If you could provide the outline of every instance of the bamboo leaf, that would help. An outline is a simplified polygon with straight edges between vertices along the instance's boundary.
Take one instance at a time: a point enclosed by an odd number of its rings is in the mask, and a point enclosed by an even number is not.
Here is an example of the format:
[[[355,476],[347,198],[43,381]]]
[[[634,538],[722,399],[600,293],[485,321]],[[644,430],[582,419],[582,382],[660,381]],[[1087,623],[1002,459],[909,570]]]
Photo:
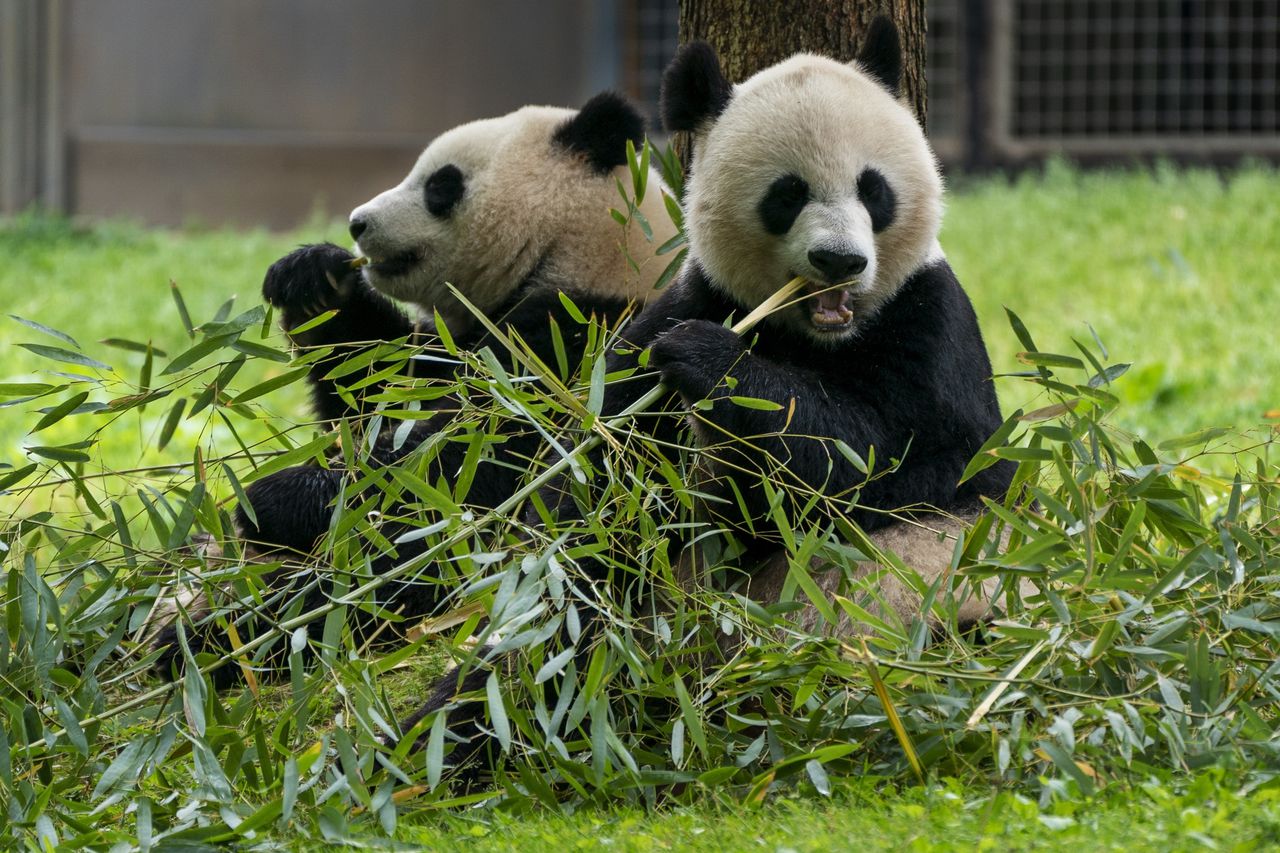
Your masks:
[[[169,282],[171,295],[178,311],[181,322],[189,337],[194,338],[195,334],[194,328],[190,314],[176,282],[172,280]]]
[[[175,401],[166,417],[158,439],[158,448],[162,450],[167,446],[180,422],[188,400],[184,397]]]
[[[75,339],[65,333],[35,321],[24,318],[14,314],[8,314],[10,318],[27,327],[58,339],[80,350],[80,346]]]
[[[33,433],[38,432],[58,422],[76,410],[89,397],[89,392],[81,392],[71,396],[61,403],[49,410],[37,423],[31,431]]]
[[[56,361],[66,363],[108,371],[114,370],[111,366],[85,355],[58,347],[26,343],[18,343],[19,346],[39,356]]]
[[[499,687],[497,672],[495,671],[489,674],[486,684],[487,705],[496,736],[504,753],[509,753],[511,748],[511,734],[509,722]]]
[[[230,405],[239,405],[283,387],[290,385],[299,380],[309,372],[310,367],[300,367],[263,381],[240,393],[231,401]]]

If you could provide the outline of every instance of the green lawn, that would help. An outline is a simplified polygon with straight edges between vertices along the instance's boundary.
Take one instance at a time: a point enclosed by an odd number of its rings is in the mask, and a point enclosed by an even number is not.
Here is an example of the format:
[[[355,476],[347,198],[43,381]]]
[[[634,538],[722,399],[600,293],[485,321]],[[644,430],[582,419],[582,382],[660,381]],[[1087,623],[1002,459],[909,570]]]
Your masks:
[[[1211,426],[1256,425],[1265,413],[1280,407],[1280,348],[1275,345],[1274,305],[1280,304],[1280,174],[1269,168],[1247,169],[1224,176],[1208,171],[1102,172],[1082,173],[1052,165],[1043,178],[1031,174],[1012,182],[989,180],[961,184],[951,197],[942,242],[961,280],[976,303],[997,372],[1015,370],[1016,342],[1000,310],[1004,305],[1021,315],[1042,350],[1075,354],[1070,338],[1088,340],[1090,323],[1116,360],[1134,363],[1133,371],[1116,386],[1127,405],[1120,412],[1121,422],[1155,435],[1169,436]],[[1003,398],[1006,409],[1019,402],[1006,383]]]
[[[1092,801],[1056,804],[1042,809],[1034,801],[1010,792],[972,790],[950,783],[900,791],[880,789],[870,782],[853,782],[826,801],[799,796],[782,799],[757,812],[730,805],[650,815],[637,811],[623,811],[604,815],[593,812],[567,817],[454,816],[431,828],[405,831],[405,838],[433,850],[512,851],[616,850],[621,851],[791,851],[882,850],[941,851],[1078,850],[1101,851],[1266,850],[1280,843],[1280,802],[1273,791],[1243,797],[1211,776],[1197,779],[1178,795],[1158,785],[1113,791]]]
[[[1083,173],[1055,165],[1042,175],[956,182],[942,243],[977,307],[998,374],[1024,370],[1003,307],[1021,316],[1042,351],[1077,354],[1070,339],[1090,340],[1090,323],[1116,360],[1135,364],[1114,389],[1124,402],[1117,420],[1130,429],[1162,439],[1219,424],[1242,429],[1273,421],[1280,406],[1280,348],[1272,343],[1275,307],[1280,301],[1280,172],[1257,166],[1226,174],[1178,171]],[[736,800],[660,812],[585,810],[569,817],[465,810],[444,814],[406,804],[397,836],[433,849],[528,850],[579,848],[739,850],[912,849],[1199,849],[1266,849],[1280,842],[1280,807],[1271,788],[1240,794],[1235,777],[1210,773],[1132,787],[1134,779],[1116,780],[1091,801],[1074,792],[1042,804],[987,787],[984,777],[903,790],[871,780],[835,780],[835,795],[822,799],[807,785],[782,789],[760,812],[743,808]],[[232,315],[257,304],[262,273],[270,262],[301,242],[343,238],[341,224],[318,223],[294,234],[147,230],[116,222],[82,229],[61,220],[26,216],[0,225],[0,294],[8,312],[53,327],[76,338],[85,352],[133,380],[143,365],[142,354],[98,343],[110,337],[149,342],[168,353],[157,366],[191,345],[168,285],[176,282],[196,323],[211,318],[228,299],[237,298]],[[109,472],[161,461],[189,462],[196,443],[209,456],[236,448],[211,415],[185,421],[164,451],[155,447],[169,408],[162,402],[103,431],[90,470]],[[23,444],[49,445],[81,438],[103,415],[75,414],[28,438],[37,416],[22,406],[0,410],[0,463],[23,465]],[[45,360],[15,344],[58,342],[15,321],[1,318],[0,383],[40,381],[40,372],[85,370]],[[295,384],[256,401],[287,418],[306,419],[303,390]],[[254,360],[233,383],[238,391],[288,366]],[[1025,382],[1004,380],[1000,386],[1005,409],[1029,405]],[[103,820],[131,833],[137,817],[118,805]],[[89,803],[92,780],[68,780],[67,798]],[[367,817],[350,822],[352,835],[374,840],[379,826]],[[249,439],[267,436],[266,421],[243,421]],[[10,605],[8,626],[39,622]],[[147,790],[158,803],[165,791]]]

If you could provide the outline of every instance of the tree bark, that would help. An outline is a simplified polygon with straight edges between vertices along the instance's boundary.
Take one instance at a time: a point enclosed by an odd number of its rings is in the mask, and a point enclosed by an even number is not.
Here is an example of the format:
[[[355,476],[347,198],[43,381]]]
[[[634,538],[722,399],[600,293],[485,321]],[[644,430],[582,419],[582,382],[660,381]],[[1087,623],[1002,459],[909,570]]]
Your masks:
[[[718,52],[725,75],[733,82],[745,80],[748,76],[797,52],[813,52],[844,61],[854,58],[871,20],[879,13],[889,14],[901,33],[903,54],[902,96],[924,128],[927,105],[925,71],[926,23],[923,0],[733,0],[680,0],[679,37],[681,43],[700,38],[708,42]]]

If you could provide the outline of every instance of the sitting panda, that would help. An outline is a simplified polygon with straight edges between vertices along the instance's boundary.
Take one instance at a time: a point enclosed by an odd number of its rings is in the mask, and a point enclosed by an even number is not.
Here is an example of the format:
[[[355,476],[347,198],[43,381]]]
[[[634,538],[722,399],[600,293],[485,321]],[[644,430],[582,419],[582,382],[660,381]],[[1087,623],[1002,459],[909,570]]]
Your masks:
[[[561,354],[571,370],[581,361],[589,337],[583,315],[611,325],[651,296],[667,262],[653,251],[676,233],[662,201],[662,177],[651,169],[640,211],[652,232],[643,236],[634,216],[621,228],[608,212],[623,205],[617,187],[632,182],[626,164],[628,140],[638,148],[644,143],[644,120],[637,110],[618,94],[605,92],[577,110],[533,106],[454,128],[431,142],[403,182],[353,210],[348,223],[357,254],[332,244],[305,245],[269,267],[262,289],[287,333],[330,311],[338,312],[321,324],[289,334],[295,349],[331,348],[332,353],[312,364],[309,379],[316,414],[327,423],[372,412],[369,400],[386,382],[370,382],[353,397],[338,386],[363,377],[326,378],[335,366],[377,342],[412,339],[425,345],[438,341],[433,318],[440,317],[457,348],[474,352],[490,346],[504,362],[508,353],[448,288],[452,285],[495,326],[520,338],[544,364],[555,367]],[[252,553],[309,554],[328,531],[334,501],[348,472],[305,464],[274,473],[251,484],[246,491],[253,512],[238,506],[235,520]],[[538,434],[511,421],[491,457],[482,460],[465,499],[469,506],[491,509],[511,494],[541,448]],[[414,424],[407,437],[388,430],[374,438],[369,456],[375,467],[402,462],[456,413],[438,400],[438,414]],[[407,617],[430,613],[443,593],[439,583],[391,583],[381,588],[378,603]],[[463,369],[456,359],[414,359],[413,380],[454,383]],[[464,461],[466,443],[444,442],[423,478],[449,480]],[[169,674],[179,653],[173,626],[160,631],[160,672]],[[414,555],[414,544],[375,558],[375,574]],[[212,626],[194,637],[193,651],[204,649],[217,633]],[[304,610],[324,602],[326,590],[313,587],[305,597]],[[392,299],[417,305],[423,319],[415,323]],[[283,570],[268,578],[268,594],[286,581]],[[219,685],[235,677],[232,666],[213,673]]]
[[[603,412],[622,413],[660,382],[670,391],[661,416],[642,419],[656,449],[677,446],[688,423],[709,481],[703,491],[733,496],[718,520],[745,541],[748,595],[762,603],[777,603],[789,567],[787,556],[767,532],[770,498],[762,477],[802,494],[785,508],[791,514],[807,495],[822,494],[870,535],[872,543],[894,551],[931,582],[950,570],[956,539],[985,497],[1001,498],[1009,488],[1013,466],[999,462],[960,484],[967,463],[1002,422],[989,359],[973,308],[938,244],[943,189],[936,160],[915,117],[898,98],[901,58],[898,31],[888,19],[878,18],[855,62],[845,64],[815,55],[796,55],[733,87],[724,77],[713,49],[699,41],[682,47],[663,78],[662,111],[667,130],[692,133],[693,159],[684,203],[690,253],[678,279],[621,332],[630,347],[611,356],[610,373],[632,371],[631,379],[609,385]],[[472,700],[488,673],[476,668],[446,673],[408,727],[443,707],[457,744],[450,763],[461,764],[486,742],[482,704]],[[765,317],[745,339],[726,326],[728,318],[742,319],[796,276],[808,281],[802,298]],[[919,617],[920,598],[911,587],[887,577],[882,581],[883,603],[903,618]],[[836,444],[898,464],[892,471],[870,479]],[[561,518],[583,512],[568,481],[544,500]],[[977,619],[990,605],[990,586],[960,603],[960,619]],[[594,582],[613,577],[614,595],[629,595],[602,563],[579,563]],[[828,594],[848,582],[844,572],[829,568],[813,577]],[[855,633],[862,628],[847,621],[823,630]],[[741,405],[730,397],[762,400],[775,405]],[[857,567],[855,576],[881,570],[871,562]],[[797,621],[816,628],[816,614],[805,613]]]

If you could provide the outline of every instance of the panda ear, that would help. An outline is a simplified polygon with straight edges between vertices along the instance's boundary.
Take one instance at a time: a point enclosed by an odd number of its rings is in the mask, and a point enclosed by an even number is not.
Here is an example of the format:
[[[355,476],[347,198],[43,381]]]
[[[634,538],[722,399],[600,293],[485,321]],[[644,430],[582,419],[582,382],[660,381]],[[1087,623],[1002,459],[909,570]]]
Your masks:
[[[560,126],[553,135],[553,141],[569,151],[582,156],[597,173],[606,173],[615,167],[626,164],[626,141],[631,140],[638,149],[644,141],[644,118],[623,96],[613,92],[604,92],[590,99],[575,115]]]
[[[899,95],[902,66],[902,58],[899,32],[892,19],[884,15],[879,15],[872,21],[856,60],[861,69],[880,83],[896,97]]]
[[[732,96],[732,86],[723,74],[715,51],[708,43],[698,40],[681,46],[663,76],[660,99],[660,110],[664,126],[668,132],[693,131],[709,119],[713,119],[725,109]]]

